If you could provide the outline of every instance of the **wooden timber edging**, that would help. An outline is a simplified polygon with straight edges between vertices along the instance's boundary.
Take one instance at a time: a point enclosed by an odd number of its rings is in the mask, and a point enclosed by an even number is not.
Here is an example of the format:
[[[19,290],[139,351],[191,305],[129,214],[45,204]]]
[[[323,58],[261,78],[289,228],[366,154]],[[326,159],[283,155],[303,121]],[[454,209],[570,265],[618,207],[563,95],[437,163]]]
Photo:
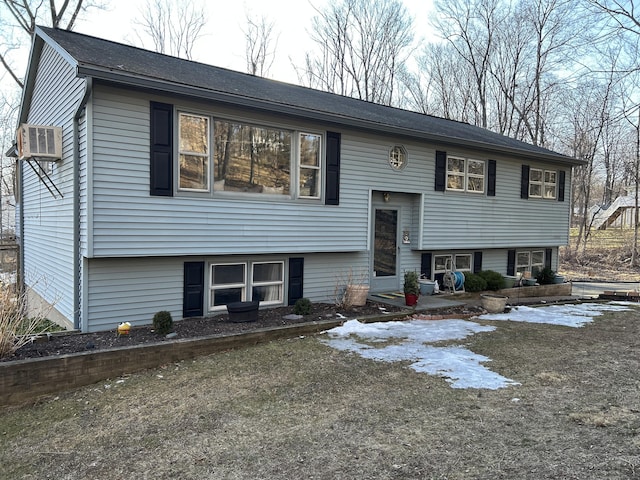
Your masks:
[[[510,303],[520,298],[543,297],[551,297],[572,296],[572,282],[566,282],[561,284],[553,284],[530,286],[524,286],[499,290],[495,292],[495,293],[509,297]]]
[[[343,324],[348,319],[336,319],[310,322],[280,327],[259,329],[254,331],[230,335],[215,335],[190,339],[179,339],[157,343],[115,348],[33,359],[0,362],[0,406],[23,404],[36,401],[44,396],[72,389],[143,370],[155,368],[165,364],[181,361],[236,348],[268,342],[273,340],[313,334],[334,328]],[[361,322],[387,321],[405,317],[413,312],[407,311],[381,317],[361,318]]]

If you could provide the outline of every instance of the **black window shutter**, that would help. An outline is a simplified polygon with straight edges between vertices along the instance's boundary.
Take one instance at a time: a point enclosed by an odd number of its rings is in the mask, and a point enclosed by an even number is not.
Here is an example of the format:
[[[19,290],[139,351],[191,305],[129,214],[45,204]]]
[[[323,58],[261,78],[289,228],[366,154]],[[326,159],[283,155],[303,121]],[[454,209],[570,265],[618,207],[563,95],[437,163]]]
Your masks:
[[[515,275],[516,263],[516,251],[514,250],[508,250],[507,263],[507,275],[509,276],[513,276]]]
[[[546,249],[545,250],[545,267],[549,268],[550,270],[552,263],[552,249],[550,248]]]
[[[150,121],[150,194],[157,196],[173,196],[173,105],[155,102],[151,102]]]
[[[334,132],[327,132],[326,172],[325,205],[339,205],[340,164],[341,134]]]
[[[432,253],[422,253],[421,258],[421,275],[428,279],[431,279],[432,271]]]
[[[488,176],[487,195],[490,196],[496,196],[496,160],[488,160],[488,171],[487,178]]]
[[[445,191],[446,185],[446,160],[447,156],[445,151],[436,151],[435,168],[435,191]]]
[[[184,269],[183,305],[183,317],[203,316],[204,292],[204,262],[184,262]]]
[[[529,175],[530,167],[527,165],[522,165],[521,186],[521,199],[529,199]]]
[[[473,264],[473,273],[477,274],[478,273],[483,270],[482,269],[482,257],[483,255],[481,251],[476,251],[475,253],[474,251]]]
[[[558,201],[563,202],[565,201],[565,192],[566,172],[562,170],[560,170],[558,176]]]
[[[303,298],[303,288],[304,266],[304,260],[303,256],[298,258],[289,258],[289,274],[288,297],[288,305],[294,305],[297,300]]]

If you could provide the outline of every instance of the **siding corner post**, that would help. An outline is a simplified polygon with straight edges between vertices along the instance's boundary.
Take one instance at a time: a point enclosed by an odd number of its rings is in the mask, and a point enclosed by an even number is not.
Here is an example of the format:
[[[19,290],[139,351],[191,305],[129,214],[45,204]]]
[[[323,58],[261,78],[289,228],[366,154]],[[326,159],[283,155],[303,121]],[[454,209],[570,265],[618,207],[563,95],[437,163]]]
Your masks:
[[[81,236],[80,215],[81,206],[80,191],[80,119],[85,111],[89,99],[92,93],[92,79],[89,77],[85,79],[85,86],[84,93],[78,104],[73,117],[73,214],[73,246],[72,261],[73,281],[74,285],[73,290],[73,325],[75,329],[86,331],[88,325],[80,325],[83,319],[84,309],[81,303],[84,296],[82,291],[84,283],[83,279],[84,265],[82,265],[80,257],[80,236]],[[89,126],[87,121],[86,127],[88,130]]]

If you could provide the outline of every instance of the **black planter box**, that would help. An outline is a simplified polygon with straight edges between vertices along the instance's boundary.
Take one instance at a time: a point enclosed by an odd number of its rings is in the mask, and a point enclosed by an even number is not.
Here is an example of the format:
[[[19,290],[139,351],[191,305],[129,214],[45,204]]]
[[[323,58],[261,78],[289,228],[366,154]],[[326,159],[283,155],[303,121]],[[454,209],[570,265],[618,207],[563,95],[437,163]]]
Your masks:
[[[249,322],[258,320],[258,315],[259,301],[247,301],[243,302],[236,302],[228,304],[227,308],[229,315],[229,321],[238,323],[241,322]]]

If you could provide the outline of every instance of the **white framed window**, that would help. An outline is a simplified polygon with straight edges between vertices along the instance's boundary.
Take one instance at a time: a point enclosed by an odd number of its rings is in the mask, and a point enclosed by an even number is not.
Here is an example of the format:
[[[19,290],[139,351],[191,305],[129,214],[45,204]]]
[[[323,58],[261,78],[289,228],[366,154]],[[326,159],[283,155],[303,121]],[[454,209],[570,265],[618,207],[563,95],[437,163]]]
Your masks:
[[[276,195],[289,195],[291,187],[292,132],[288,130],[220,120],[214,120],[214,192],[218,191]]]
[[[552,170],[535,169],[531,167],[529,175],[529,197],[551,199],[556,199],[557,193],[557,172]]]
[[[209,311],[216,311],[223,310],[228,303],[243,301],[259,301],[261,305],[278,305],[284,303],[284,261],[248,261],[233,263],[211,263],[210,268],[210,280]]]
[[[462,271],[472,271],[472,254],[461,253],[459,254],[444,254],[434,255],[434,259],[433,274],[441,274],[451,270]]]
[[[526,272],[530,272],[531,277],[536,277],[540,271],[544,268],[544,260],[545,254],[544,250],[534,250],[530,251],[516,251],[516,273],[523,275]]]
[[[210,163],[209,152],[209,121],[208,117],[180,112],[178,119],[179,123],[179,143],[178,190],[188,191],[209,192],[209,167]]]
[[[246,263],[224,263],[220,264],[210,264],[210,303],[209,310],[223,310],[227,304],[247,300],[246,294],[247,290],[247,280],[246,275],[247,267]]]
[[[317,200],[321,198],[323,175],[324,135],[318,132],[298,131],[294,129],[248,123],[244,121],[223,120],[210,115],[179,111],[178,116],[178,165],[174,168],[178,179],[178,192],[197,194],[213,194],[227,192],[242,194]]]
[[[299,185],[298,196],[304,198],[320,198],[321,173],[322,136],[317,134],[307,133],[299,133]]]
[[[544,198],[549,199],[556,199],[557,172],[555,171],[544,170],[544,181],[543,190]]]
[[[252,300],[259,300],[261,305],[267,305],[282,304],[284,300],[284,262],[256,262],[252,264]]]
[[[453,156],[447,156],[447,190],[474,193],[484,193],[485,177],[485,161]]]
[[[407,153],[404,147],[400,145],[394,145],[390,150],[389,155],[388,162],[392,169],[396,170],[400,170],[404,169],[407,163]]]

